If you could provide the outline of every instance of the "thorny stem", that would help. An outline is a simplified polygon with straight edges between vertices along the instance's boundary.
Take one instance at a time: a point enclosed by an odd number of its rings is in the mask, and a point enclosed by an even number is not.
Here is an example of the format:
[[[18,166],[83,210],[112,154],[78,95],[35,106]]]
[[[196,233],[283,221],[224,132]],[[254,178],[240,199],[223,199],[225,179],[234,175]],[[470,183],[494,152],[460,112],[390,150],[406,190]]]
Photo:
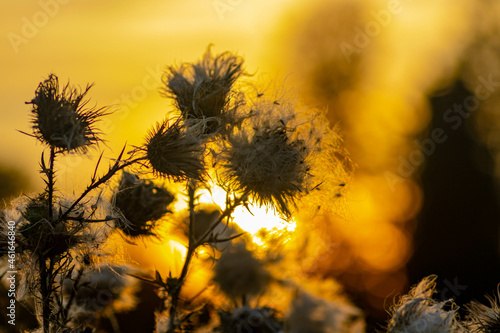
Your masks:
[[[178,325],[175,320],[177,316],[177,306],[180,292],[185,280],[191,260],[197,248],[204,243],[206,239],[225,218],[230,217],[236,207],[247,200],[249,193],[245,193],[240,197],[235,199],[233,203],[229,204],[224,211],[219,217],[198,240],[194,241],[194,217],[195,219],[194,211],[195,189],[190,185],[188,185],[188,194],[190,218],[189,231],[189,244],[186,256],[181,273],[179,277],[177,286],[171,294],[171,305],[169,311],[169,320],[167,333],[174,333]]]
[[[91,184],[87,186],[87,189],[81,194],[79,198],[75,200],[71,206],[64,212],[60,218],[60,220],[65,219],[80,202],[86,197],[88,193],[97,188],[101,185],[105,183],[116,174],[116,173],[124,168],[142,160],[146,157],[141,157],[124,162],[120,165],[121,159],[124,151],[123,149],[118,158],[113,166],[109,168],[108,172],[104,175],[98,179],[93,178]],[[97,164],[96,170],[98,166]]]
[[[183,284],[188,271],[189,266],[196,247],[193,247],[194,239],[194,222],[195,218],[194,211],[195,192],[196,190],[192,183],[188,183],[188,195],[189,217],[189,227],[188,236],[189,242],[188,249],[181,273],[178,281],[178,285],[173,291],[171,295],[171,305],[169,311],[169,318],[168,329],[167,333],[174,332],[176,328],[176,324],[175,319],[177,315],[177,306],[180,293]]]
[[[49,267],[46,266],[46,257],[42,254],[39,259],[40,281],[40,288],[42,304],[42,323],[43,333],[50,333],[51,308],[54,277],[57,273],[52,270],[54,269],[52,260]],[[109,169],[107,173],[99,178],[96,177],[95,172],[91,180],[91,184],[87,186],[86,190],[81,194],[65,212],[58,217],[58,221],[62,221],[68,218],[68,216],[79,203],[93,190],[105,183],[119,171],[135,163],[140,161],[145,158],[136,158],[123,162],[121,158],[124,152],[124,148],[115,162]],[[49,211],[48,214],[50,221],[53,217],[54,183],[54,164],[56,152],[54,147],[51,147],[49,165],[48,169],[44,167],[44,171],[47,176],[47,186],[48,198],[47,203]],[[63,315],[66,319],[68,308],[65,308]],[[96,172],[99,165],[100,159],[96,167]]]
[[[53,203],[54,181],[54,168],[55,152],[55,148],[51,145],[50,151],[49,170],[47,171],[46,172],[48,180],[47,184],[48,188],[48,210],[49,208],[48,214],[49,220],[51,220],[53,215]]]
[[[248,191],[247,193],[245,193],[240,197],[235,199],[233,203],[229,205],[226,208],[222,214],[207,230],[197,241],[194,245],[193,247],[196,248],[204,243],[206,239],[225,218],[230,217],[236,207],[237,207],[242,203],[246,201],[249,195]]]
[[[40,280],[40,287],[42,302],[42,321],[43,333],[49,333],[51,310],[50,306],[51,300],[51,291],[52,287],[50,281],[51,281],[50,277],[52,273],[51,270],[51,266],[48,271],[47,268],[45,258],[39,258]]]
[[[43,333],[49,333],[51,316],[52,286],[52,270],[53,268],[52,263],[47,269],[46,262],[46,257],[42,254],[39,258],[40,289],[42,305],[42,325]],[[49,169],[46,169],[42,161],[43,171],[47,176],[47,190],[48,194],[47,203],[49,221],[52,222],[53,214],[54,186],[55,181],[54,176],[54,165],[56,152],[55,151],[55,147],[50,146]]]

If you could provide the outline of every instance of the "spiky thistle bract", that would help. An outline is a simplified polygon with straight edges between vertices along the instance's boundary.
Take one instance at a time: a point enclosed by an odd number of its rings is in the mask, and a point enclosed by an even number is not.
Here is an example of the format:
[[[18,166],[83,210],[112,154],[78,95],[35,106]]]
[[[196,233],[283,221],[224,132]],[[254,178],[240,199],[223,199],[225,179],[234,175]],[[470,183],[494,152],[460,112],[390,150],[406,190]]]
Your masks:
[[[457,308],[452,301],[438,301],[433,299],[432,296],[435,292],[436,286],[436,276],[430,276],[425,278],[416,286],[412,288],[408,294],[403,296],[397,304],[395,304],[391,310],[391,316],[387,328],[387,333],[458,333],[463,331],[463,327],[459,323],[457,315]]]
[[[206,172],[204,161],[204,155],[205,147],[203,143],[198,126],[187,126],[179,119],[172,121],[166,120],[159,123],[152,129],[147,137],[144,145],[136,149],[143,154],[148,165],[156,175],[176,181],[195,180],[201,181],[204,179]]]
[[[26,104],[32,104],[32,120],[33,136],[43,143],[60,151],[64,151],[68,152],[78,150],[82,152],[86,151],[88,147],[101,141],[99,132],[94,125],[99,121],[101,117],[107,115],[106,108],[87,108],[88,101],[86,97],[92,85],[87,85],[85,89],[81,90],[72,86],[68,83],[61,88],[58,77],[54,74],[50,74],[48,78],[40,83],[35,93],[35,98]]]
[[[301,128],[306,126],[298,118],[298,111],[293,104],[269,103],[265,102],[254,106],[255,115],[244,123],[244,128],[240,131],[235,131],[229,135],[227,143],[222,149],[222,153],[217,158],[222,167],[219,173],[220,183],[229,191],[248,193],[253,201],[261,206],[274,207],[280,213],[287,218],[292,215],[292,209],[300,196],[308,192],[312,187],[311,158],[318,150],[319,136],[324,133],[315,129],[306,133]]]
[[[500,333],[500,306],[498,303],[498,297],[487,297],[490,303],[490,306],[485,305],[480,303],[476,301],[471,302],[467,307],[469,314],[466,323],[467,327],[471,332],[476,333]]]
[[[112,202],[113,206],[117,211],[119,218],[117,222],[117,227],[127,235],[133,237],[153,235],[154,233],[155,222],[162,217],[169,211],[167,207],[173,202],[175,197],[164,187],[158,186],[147,180],[142,180],[133,174],[124,171],[122,178],[118,187],[113,195]]]
[[[201,61],[194,63],[183,64],[178,67],[169,67],[163,78],[165,86],[163,92],[164,96],[174,99],[176,105],[185,120],[196,120],[204,123],[204,132],[208,134],[215,133],[225,129],[226,125],[233,126],[238,122],[237,115],[238,108],[243,102],[242,95],[233,90],[233,86],[237,79],[243,75],[243,59],[229,52],[226,52],[213,56],[209,46]]]

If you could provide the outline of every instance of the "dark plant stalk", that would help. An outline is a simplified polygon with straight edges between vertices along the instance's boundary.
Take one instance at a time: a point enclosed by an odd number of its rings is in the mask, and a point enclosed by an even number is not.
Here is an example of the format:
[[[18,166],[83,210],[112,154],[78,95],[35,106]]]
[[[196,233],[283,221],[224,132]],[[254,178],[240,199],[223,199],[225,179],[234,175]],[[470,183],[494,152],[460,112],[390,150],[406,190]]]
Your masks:
[[[225,218],[230,217],[234,210],[236,208],[243,203],[248,199],[249,193],[247,192],[240,197],[235,199],[235,201],[227,207],[221,215],[207,230],[197,241],[194,245],[194,249],[201,245],[205,243],[206,239],[215,229]]]
[[[195,190],[193,186],[188,184],[188,200],[190,216],[189,233],[189,244],[186,256],[181,273],[179,277],[177,286],[171,294],[171,305],[169,311],[169,320],[167,333],[174,333],[178,326],[175,321],[177,314],[177,306],[180,293],[186,277],[191,260],[197,248],[201,245],[205,243],[206,239],[225,218],[230,217],[234,210],[234,209],[247,200],[249,193],[245,193],[240,197],[235,199],[233,203],[229,204],[220,216],[198,240],[194,240],[194,217],[195,219],[194,210]]]
[[[51,146],[50,151],[49,169],[47,172],[47,176],[48,180],[47,184],[48,188],[48,210],[49,208],[48,214],[49,220],[52,220],[53,214],[53,204],[54,182],[55,182],[54,175],[54,171],[55,151],[55,147]]]
[[[49,333],[51,313],[50,302],[51,304],[51,285],[49,285],[50,278],[51,272],[47,269],[46,262],[45,258],[39,258],[40,282],[40,286],[42,306],[42,323],[43,333]]]
[[[42,306],[42,325],[43,333],[49,333],[50,328],[51,310],[50,306],[52,299],[51,293],[52,289],[52,264],[47,269],[46,262],[47,259],[43,253],[41,253],[38,259],[39,261],[40,287]],[[48,216],[50,223],[52,223],[53,215],[54,185],[55,181],[54,172],[54,165],[56,152],[55,147],[51,146],[50,148],[49,167],[48,169],[43,166],[43,171],[47,177],[47,192],[48,196],[47,201]]]
[[[194,254],[196,247],[193,246],[194,242],[194,222],[195,216],[194,212],[195,200],[195,189],[192,183],[188,183],[188,195],[189,217],[189,229],[188,233],[189,243],[187,253],[180,276],[178,280],[178,285],[173,291],[171,295],[171,305],[169,311],[169,318],[168,329],[167,333],[174,332],[177,326],[175,322],[175,319],[177,315],[177,306],[180,293],[183,284],[188,272],[189,265]]]

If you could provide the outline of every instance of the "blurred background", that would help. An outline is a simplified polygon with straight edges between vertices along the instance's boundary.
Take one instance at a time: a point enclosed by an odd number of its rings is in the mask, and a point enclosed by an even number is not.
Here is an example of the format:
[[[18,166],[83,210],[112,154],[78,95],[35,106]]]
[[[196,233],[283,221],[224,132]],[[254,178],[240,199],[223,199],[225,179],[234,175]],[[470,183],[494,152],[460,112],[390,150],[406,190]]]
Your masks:
[[[500,2],[487,0],[439,1],[317,0],[313,1],[215,0],[76,1],[41,0],[0,3],[1,41],[0,122],[0,198],[6,202],[11,197],[40,190],[43,184],[39,177],[38,164],[43,147],[18,131],[29,131],[29,104],[37,85],[51,73],[82,86],[95,81],[90,97],[98,106],[111,105],[115,112],[101,127],[106,136],[106,156],[116,156],[125,143],[139,145],[152,124],[164,118],[172,104],[157,93],[165,66],[199,59],[209,44],[213,44],[212,52],[233,51],[245,58],[246,69],[262,87],[272,86],[271,80],[283,80],[303,104],[327,110],[330,122],[339,124],[348,150],[357,167],[336,214],[322,218],[321,229],[309,242],[310,265],[304,266],[310,275],[325,278],[335,278],[344,288],[349,298],[365,312],[369,330],[385,321],[387,308],[395,298],[428,274],[437,274],[441,299],[453,298],[460,304],[492,294],[500,281],[499,242],[500,209],[497,190],[500,169]],[[85,157],[69,156],[59,162],[59,188],[70,192],[85,185],[98,153],[92,152]],[[133,260],[143,265],[152,265],[138,250]]]

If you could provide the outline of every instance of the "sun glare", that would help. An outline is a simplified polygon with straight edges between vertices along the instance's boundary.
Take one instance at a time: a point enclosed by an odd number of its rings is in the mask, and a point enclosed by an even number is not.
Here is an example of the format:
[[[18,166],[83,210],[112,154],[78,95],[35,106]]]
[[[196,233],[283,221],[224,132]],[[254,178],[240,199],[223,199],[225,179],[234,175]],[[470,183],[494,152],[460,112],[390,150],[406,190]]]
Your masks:
[[[242,229],[252,235],[252,241],[258,245],[265,245],[265,239],[260,232],[265,231],[268,233],[273,233],[294,232],[297,223],[293,220],[288,221],[284,220],[272,210],[252,204],[248,204],[248,209],[240,206],[234,211],[233,215],[235,223]],[[217,186],[213,186],[210,193],[208,190],[200,190],[200,195],[199,199],[200,203],[215,204],[222,208],[226,207],[225,206],[227,192]],[[187,208],[187,203],[183,200],[178,200],[175,206],[175,211],[180,211]]]

